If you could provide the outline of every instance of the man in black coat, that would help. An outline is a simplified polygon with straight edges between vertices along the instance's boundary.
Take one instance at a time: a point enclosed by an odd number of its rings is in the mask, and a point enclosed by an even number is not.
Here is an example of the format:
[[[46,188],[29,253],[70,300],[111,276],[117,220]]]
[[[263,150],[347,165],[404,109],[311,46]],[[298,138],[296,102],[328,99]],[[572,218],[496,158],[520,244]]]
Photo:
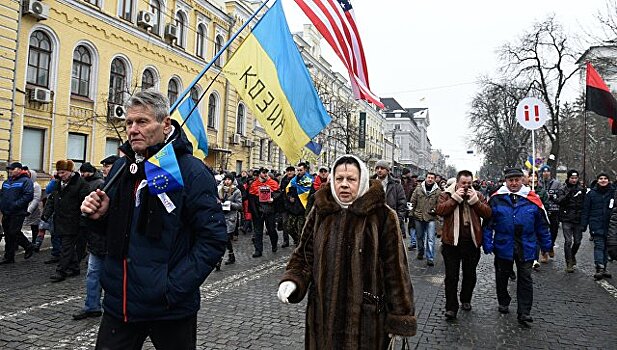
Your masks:
[[[100,276],[103,269],[106,252],[106,245],[105,236],[90,228],[88,220],[82,218],[80,235],[87,243],[87,247],[89,254],[87,271],[86,276],[86,295],[84,307],[77,313],[73,315],[73,319],[78,320],[84,319],[90,317],[98,317],[102,315],[101,306],[101,291]],[[86,161],[80,168],[80,173],[88,185],[88,193],[97,189],[102,188],[104,183],[103,174],[99,171],[90,163]],[[105,160],[101,162],[103,164]]]
[[[559,205],[560,209],[559,218],[562,224],[562,228],[565,241],[564,249],[566,264],[566,272],[570,273],[574,272],[574,266],[577,264],[576,259],[576,254],[581,244],[582,236],[582,231],[580,225],[581,221],[581,217],[585,196],[585,189],[580,186],[578,172],[572,169],[567,172],[567,179],[564,185],[559,189],[556,201]]]
[[[89,192],[89,188],[85,180],[81,177],[79,173],[74,172],[74,163],[70,160],[58,160],[56,163],[56,169],[59,180],[54,184],[53,191],[53,196],[46,203],[42,218],[44,222],[53,215],[54,232],[61,237],[62,241],[60,256],[60,260],[55,273],[50,276],[51,282],[59,282],[63,281],[68,277],[78,276],[80,273],[78,252],[77,247],[80,237],[80,219],[81,215],[80,206],[84,198]]]
[[[3,214],[2,221],[2,226],[5,236],[5,247],[4,258],[0,264],[9,264],[15,262],[15,252],[18,245],[22,246],[25,250],[24,258],[27,259],[31,257],[34,251],[34,247],[31,243],[21,231],[22,226],[26,216],[28,213],[27,209],[30,202],[33,198],[33,185],[28,172],[24,170],[21,163],[15,162],[6,167],[9,174],[9,179],[2,184],[2,188],[0,192],[0,210]]]
[[[407,210],[407,201],[404,189],[399,180],[390,175],[390,167],[389,162],[380,159],[375,166],[375,178],[382,182],[383,187],[386,194],[386,204],[391,208],[396,211],[403,237],[406,237],[406,233],[404,229],[404,220]]]
[[[222,208],[218,200],[215,177],[201,160],[192,155],[193,147],[177,122],[170,117],[168,98],[156,91],[146,90],[135,93],[126,104],[126,127],[128,139],[120,148],[124,156],[113,164],[109,179],[119,172],[117,182],[106,192],[99,190],[90,193],[83,202],[81,208],[89,217],[93,226],[107,235],[107,252],[101,281],[104,291],[103,316],[98,333],[96,349],[140,349],[148,336],[158,349],[196,349],[197,313],[200,308],[200,287],[224,254],[228,237]],[[178,188],[161,188],[166,183],[146,181],[145,163],[166,147],[176,159],[183,185]],[[160,173],[163,178],[172,181],[168,175]]]

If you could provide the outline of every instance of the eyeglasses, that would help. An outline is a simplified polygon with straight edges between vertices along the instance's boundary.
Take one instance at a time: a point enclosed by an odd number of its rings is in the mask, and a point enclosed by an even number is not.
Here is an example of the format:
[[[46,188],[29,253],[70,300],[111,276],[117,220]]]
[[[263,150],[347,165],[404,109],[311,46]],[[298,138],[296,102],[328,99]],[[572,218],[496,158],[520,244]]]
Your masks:
[[[321,173],[325,173],[328,171],[326,169],[322,169],[318,171]]]

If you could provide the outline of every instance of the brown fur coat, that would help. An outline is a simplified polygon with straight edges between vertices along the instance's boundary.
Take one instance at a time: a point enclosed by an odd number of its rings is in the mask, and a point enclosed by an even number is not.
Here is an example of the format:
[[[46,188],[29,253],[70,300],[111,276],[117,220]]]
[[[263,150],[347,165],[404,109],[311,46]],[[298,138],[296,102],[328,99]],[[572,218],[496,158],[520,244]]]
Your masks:
[[[385,194],[380,181],[372,180],[368,192],[357,200],[347,209],[342,209],[335,201],[329,188],[316,192],[315,206],[308,216],[299,245],[292,254],[282,281],[294,281],[298,287],[288,300],[293,303],[299,303],[308,291],[305,344],[306,349],[385,349],[389,341],[388,333],[412,337],[416,331],[416,319],[414,315],[413,291],[404,247],[396,213],[385,205]],[[384,298],[387,306],[380,312],[380,308],[363,297],[365,291]]]

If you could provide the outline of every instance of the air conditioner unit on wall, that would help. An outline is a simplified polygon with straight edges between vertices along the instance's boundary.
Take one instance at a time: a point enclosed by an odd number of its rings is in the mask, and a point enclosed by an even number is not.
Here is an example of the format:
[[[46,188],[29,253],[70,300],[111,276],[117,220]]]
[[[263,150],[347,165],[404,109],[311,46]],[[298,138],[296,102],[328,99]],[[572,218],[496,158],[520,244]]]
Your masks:
[[[112,103],[109,104],[108,117],[111,119],[117,119],[124,120],[126,117],[126,113],[125,109],[122,105],[114,104],[110,104]]]
[[[31,91],[30,100],[42,103],[50,103],[51,101],[51,91],[47,89],[38,87],[36,87]]]
[[[165,37],[171,40],[178,40],[178,29],[176,25],[171,24],[167,24],[165,28]]]
[[[49,5],[43,3],[43,2],[35,0],[24,0],[22,4],[22,14],[26,15],[30,15],[40,20],[44,20],[48,18],[49,14]]]
[[[154,14],[150,12],[146,11],[141,11],[138,13],[137,20],[137,24],[140,26],[144,28],[150,28],[154,26]]]
[[[253,141],[249,139],[245,139],[247,140],[244,140],[244,146],[247,147],[252,147],[253,145]]]
[[[241,135],[239,134],[234,134],[232,137],[232,142],[230,143],[235,144],[239,144],[241,141]]]

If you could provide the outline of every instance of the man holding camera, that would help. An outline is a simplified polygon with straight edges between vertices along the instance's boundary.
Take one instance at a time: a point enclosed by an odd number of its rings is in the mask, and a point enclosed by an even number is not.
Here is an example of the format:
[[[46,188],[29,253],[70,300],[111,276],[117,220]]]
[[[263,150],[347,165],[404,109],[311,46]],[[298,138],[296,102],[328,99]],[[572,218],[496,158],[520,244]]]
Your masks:
[[[463,169],[457,175],[457,182],[446,188],[439,198],[436,213],[444,218],[444,223],[442,231],[442,252],[445,268],[445,274],[446,318],[450,320],[456,318],[459,306],[457,292],[461,262],[463,275],[460,296],[461,308],[467,311],[471,310],[471,300],[476,281],[476,268],[480,258],[480,247],[482,243],[482,236],[481,219],[488,219],[491,215],[491,209],[488,205],[484,196],[472,188],[472,172]]]

